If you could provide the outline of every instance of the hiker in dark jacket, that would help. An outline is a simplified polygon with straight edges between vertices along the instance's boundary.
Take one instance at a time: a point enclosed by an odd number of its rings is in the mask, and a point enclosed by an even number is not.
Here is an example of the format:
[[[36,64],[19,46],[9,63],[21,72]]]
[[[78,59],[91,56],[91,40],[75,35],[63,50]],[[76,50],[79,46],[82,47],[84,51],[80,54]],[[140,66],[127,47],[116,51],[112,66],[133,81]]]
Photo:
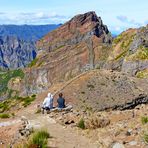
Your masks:
[[[64,100],[63,95],[64,94],[60,93],[59,96],[58,100],[57,98],[58,108],[63,109],[61,108],[65,108],[65,98]]]

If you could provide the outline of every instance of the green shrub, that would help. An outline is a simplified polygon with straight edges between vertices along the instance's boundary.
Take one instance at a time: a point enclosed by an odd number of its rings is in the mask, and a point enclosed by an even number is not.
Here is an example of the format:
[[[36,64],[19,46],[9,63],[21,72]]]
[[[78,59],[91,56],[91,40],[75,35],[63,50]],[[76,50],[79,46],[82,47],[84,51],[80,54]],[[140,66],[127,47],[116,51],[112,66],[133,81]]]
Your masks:
[[[8,114],[0,114],[0,118],[9,118],[11,116]]]
[[[10,96],[11,94],[13,91],[14,90],[9,90],[8,88],[8,84],[11,79],[13,78],[20,77],[22,80],[24,78],[24,74],[22,70],[20,69],[16,69],[18,70],[7,71],[0,73],[0,95],[2,95],[8,93]]]
[[[79,128],[84,129],[85,129],[85,124],[84,119],[81,118],[77,125]]]
[[[147,143],[148,145],[148,134],[144,134],[143,138],[146,144]]]
[[[11,117],[12,115],[14,118],[15,114],[16,113],[11,113]]]
[[[20,102],[24,102],[21,104],[25,107],[26,107],[32,103],[36,98],[36,95],[31,95],[33,96],[21,97],[17,97],[17,100],[22,101]]]
[[[121,33],[120,35],[116,37],[113,41],[114,44],[118,44],[122,39],[123,37]]]
[[[141,121],[143,125],[148,123],[148,117],[141,117]]]
[[[42,130],[35,132],[32,136],[32,138],[31,138],[27,147],[30,148],[33,146],[36,146],[38,148],[47,148],[47,141],[49,137],[50,139],[50,136],[48,132],[44,130]]]
[[[27,97],[25,98],[24,99],[23,106],[26,107],[32,103],[36,98],[34,97]]]
[[[127,51],[126,49],[125,51],[124,51],[118,55],[117,56],[114,60],[118,60],[122,58],[126,55]]]
[[[30,97],[36,97],[36,95],[34,94]]]
[[[136,78],[148,78],[148,69],[147,69],[137,72],[136,76],[138,77]]]
[[[28,66],[28,67],[32,67],[35,66],[38,61],[38,58],[35,58]]]
[[[5,100],[7,101],[0,102],[0,113],[4,112],[5,111],[9,110],[9,106],[10,102],[9,100]]]
[[[146,48],[142,46],[143,47],[141,47],[137,50],[138,51],[128,57],[127,56],[127,60],[148,60],[148,48]]]

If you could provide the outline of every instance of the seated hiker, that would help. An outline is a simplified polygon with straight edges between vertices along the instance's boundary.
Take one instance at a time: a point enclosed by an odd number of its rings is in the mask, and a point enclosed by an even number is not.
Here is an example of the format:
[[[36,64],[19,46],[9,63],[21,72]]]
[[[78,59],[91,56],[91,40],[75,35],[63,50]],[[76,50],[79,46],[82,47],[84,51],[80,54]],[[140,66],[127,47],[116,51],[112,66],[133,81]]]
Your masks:
[[[61,93],[60,92],[59,97],[57,100],[59,110],[60,109],[65,108],[65,99],[63,98],[63,94]]]
[[[42,108],[43,110],[42,114],[43,112],[44,114],[44,110],[48,110],[53,109],[53,95],[50,93],[48,93],[48,96],[44,99]]]

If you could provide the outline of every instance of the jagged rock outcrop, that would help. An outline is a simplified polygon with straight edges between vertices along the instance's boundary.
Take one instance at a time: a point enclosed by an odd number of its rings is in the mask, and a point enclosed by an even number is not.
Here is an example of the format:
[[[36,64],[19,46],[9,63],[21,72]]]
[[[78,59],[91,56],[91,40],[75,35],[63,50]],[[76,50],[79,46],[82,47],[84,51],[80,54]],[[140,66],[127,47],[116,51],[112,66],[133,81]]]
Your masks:
[[[120,105],[116,105],[112,107],[114,111],[115,110],[122,110],[133,109],[137,106],[143,104],[148,104],[148,95],[140,94],[139,95],[139,96],[130,102],[128,102],[124,104]]]
[[[69,80],[70,79],[87,70],[97,67],[97,65],[102,65],[99,63],[104,63],[108,56],[110,52],[110,43],[112,42],[112,38],[107,26],[103,24],[101,18],[96,15],[95,12],[87,12],[89,13],[81,14],[76,16],[66,23],[57,29],[51,32],[37,42],[38,54],[35,64],[30,68],[26,70],[26,80],[25,84],[29,86],[27,92],[39,92],[44,90],[54,83],[61,81]]]
[[[145,74],[148,68],[148,25],[145,27],[144,27],[137,29],[130,29],[124,32],[114,39],[113,44],[113,51],[110,55],[108,59],[108,61],[104,67],[107,67],[105,68],[121,71],[127,73],[132,76],[133,76],[137,75],[138,77],[142,75],[148,75],[148,74]]]
[[[36,48],[34,44],[35,43],[28,42],[21,40],[18,38],[14,36],[0,36],[0,68],[3,69],[15,69],[24,67],[28,65],[36,56]]]
[[[52,32],[47,35],[37,43],[39,49],[48,51],[52,51],[67,45],[75,45],[82,42],[82,41],[86,41],[90,39],[91,37],[95,36],[99,38],[101,43],[111,43],[111,36],[109,36],[109,31],[106,25],[104,25],[101,19],[101,17],[96,17],[98,16],[94,13],[96,12],[89,12],[87,13],[78,15],[74,17],[69,21],[62,26]]]

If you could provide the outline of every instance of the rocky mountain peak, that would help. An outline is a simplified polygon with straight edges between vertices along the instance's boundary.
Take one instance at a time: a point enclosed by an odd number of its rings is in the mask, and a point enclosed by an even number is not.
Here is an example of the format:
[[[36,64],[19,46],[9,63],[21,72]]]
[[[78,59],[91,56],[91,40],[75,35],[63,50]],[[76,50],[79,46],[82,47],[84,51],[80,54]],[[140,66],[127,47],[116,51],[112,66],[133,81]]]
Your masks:
[[[95,12],[93,11],[91,11],[84,14],[81,14],[77,15],[70,20],[71,21],[68,21],[73,23],[74,22],[78,24],[83,25],[84,23],[91,22],[100,22],[102,24],[101,18],[97,16]]]
[[[62,46],[69,45],[74,45],[83,41],[85,41],[89,39],[94,36],[98,38],[98,42],[103,43],[110,43],[112,39],[110,35],[109,31],[106,25],[104,25],[102,20],[100,16],[99,18],[94,11],[92,11],[84,14],[80,14],[75,16],[69,21],[57,29],[51,32],[44,37],[40,40],[37,43],[38,48],[42,50],[46,50],[51,51]]]
[[[96,13],[93,11],[91,11],[84,14],[81,14],[77,15],[74,17],[67,23],[70,27],[69,29],[85,27],[86,31],[85,29],[86,32],[92,30],[92,29],[95,31],[92,33],[98,37],[100,37],[101,33],[102,34],[101,30],[102,30],[106,31],[104,32],[108,34],[109,32],[107,26],[103,24],[103,22],[100,16],[99,18]]]
[[[93,12],[88,12],[84,14],[80,14],[75,16],[70,20],[55,30],[49,33],[44,37],[37,42],[38,53],[35,64],[27,71],[27,78],[34,76],[29,80],[37,80],[38,82],[34,81],[33,84],[34,90],[41,91],[45,90],[51,85],[56,82],[62,81],[66,81],[78,75],[83,72],[94,68],[98,66],[99,67],[103,65],[108,56],[110,52],[110,45],[112,38],[108,30],[107,26],[103,24],[101,17],[98,17],[95,12],[91,11]],[[31,83],[33,82],[28,82]]]

